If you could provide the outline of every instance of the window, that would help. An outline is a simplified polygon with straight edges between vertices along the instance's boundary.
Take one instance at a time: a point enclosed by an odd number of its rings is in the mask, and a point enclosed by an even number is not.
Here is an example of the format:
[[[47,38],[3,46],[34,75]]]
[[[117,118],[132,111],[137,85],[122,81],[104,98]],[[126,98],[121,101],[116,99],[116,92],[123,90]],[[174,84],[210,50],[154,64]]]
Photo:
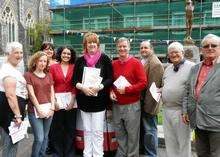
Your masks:
[[[20,4],[19,2],[19,9],[20,7],[19,13],[19,17],[21,22],[25,21],[24,20],[23,16],[24,12],[24,0],[19,0]]]
[[[172,25],[175,26],[181,26],[185,25],[185,13],[184,12],[180,12],[178,13],[173,13],[172,16]]]
[[[83,29],[90,29],[88,30],[93,29],[108,29],[110,26],[110,22],[109,17],[98,17],[96,18],[84,18],[83,21]]]
[[[205,11],[204,16],[204,24],[213,25],[219,25],[220,23],[220,18],[212,18],[212,14],[211,10],[209,11]]]
[[[27,29],[28,32],[30,27],[31,29],[34,25],[34,21],[33,18],[32,13],[33,12],[29,11],[28,12],[25,19],[25,25]],[[34,43],[33,37],[28,36],[28,41],[30,45],[33,45]]]
[[[3,28],[2,29],[6,34],[6,40],[5,38],[6,42],[8,42],[17,41],[18,37],[17,38],[18,31],[17,33],[18,28],[17,30],[17,25],[18,25],[16,20],[15,19],[14,15],[10,7],[8,6],[6,6],[2,14],[2,19],[3,23],[2,26]]]
[[[33,27],[34,23],[33,16],[32,17],[32,13],[33,12],[29,11],[26,16],[25,23],[26,27],[28,28]]]
[[[43,1],[40,1],[39,8],[39,18],[42,19],[44,18],[44,14]]]
[[[129,15],[124,17],[124,26],[125,28],[132,27],[142,27],[149,26],[153,26],[153,14],[145,14],[143,15],[138,15],[132,16],[134,15]]]

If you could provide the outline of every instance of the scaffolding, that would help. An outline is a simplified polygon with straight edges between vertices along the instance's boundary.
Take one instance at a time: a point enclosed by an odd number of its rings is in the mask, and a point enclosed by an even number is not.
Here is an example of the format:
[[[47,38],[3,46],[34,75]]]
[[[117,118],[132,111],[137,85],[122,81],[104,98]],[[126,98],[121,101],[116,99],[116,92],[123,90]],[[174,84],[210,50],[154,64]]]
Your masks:
[[[115,40],[120,37],[126,37],[130,39],[131,43],[131,53],[134,55],[138,55],[140,42],[144,40],[150,40],[153,45],[158,56],[165,57],[168,43],[175,40],[183,43],[186,32],[185,21],[185,0],[143,0],[123,1],[111,0],[110,2],[95,4],[87,3],[77,6],[68,6],[66,5],[52,9],[51,22],[51,33],[53,37],[56,48],[62,45],[70,45],[75,48],[78,53],[80,54],[82,50],[82,42],[83,34],[89,31],[96,32],[100,37],[101,47],[110,57],[114,58],[117,54],[115,48]],[[220,35],[220,18],[212,18],[212,4],[213,0],[206,0],[206,2],[195,0],[193,5],[195,6],[194,13],[192,37],[198,47],[202,38],[209,33],[213,33]]]

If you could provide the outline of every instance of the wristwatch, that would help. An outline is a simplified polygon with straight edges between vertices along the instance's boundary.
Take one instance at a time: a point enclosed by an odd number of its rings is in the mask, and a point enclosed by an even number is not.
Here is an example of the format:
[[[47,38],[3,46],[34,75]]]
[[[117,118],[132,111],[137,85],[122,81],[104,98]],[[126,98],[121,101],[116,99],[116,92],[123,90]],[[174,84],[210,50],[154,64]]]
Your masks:
[[[22,118],[22,115],[14,115],[14,118]]]

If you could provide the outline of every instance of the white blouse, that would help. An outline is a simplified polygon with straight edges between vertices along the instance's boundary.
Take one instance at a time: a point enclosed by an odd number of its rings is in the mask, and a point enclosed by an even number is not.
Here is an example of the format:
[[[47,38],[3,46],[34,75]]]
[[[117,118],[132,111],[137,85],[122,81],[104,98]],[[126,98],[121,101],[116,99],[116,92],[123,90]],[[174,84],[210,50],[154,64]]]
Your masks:
[[[6,63],[2,64],[2,65],[0,69],[0,91],[5,92],[5,90],[3,84],[3,80],[4,78],[9,76],[15,78],[16,80],[16,95],[25,99],[27,98],[27,94],[28,94],[26,87],[27,84],[26,81],[21,72],[14,67],[10,64],[9,63]]]

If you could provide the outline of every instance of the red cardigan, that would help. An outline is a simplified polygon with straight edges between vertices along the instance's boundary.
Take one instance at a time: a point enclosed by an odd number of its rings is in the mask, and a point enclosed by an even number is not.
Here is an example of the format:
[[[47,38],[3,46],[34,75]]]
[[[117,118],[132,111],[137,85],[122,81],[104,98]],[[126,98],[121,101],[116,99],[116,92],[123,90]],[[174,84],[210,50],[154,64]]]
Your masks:
[[[72,92],[74,95],[76,92],[76,91],[73,85],[72,84],[72,77],[74,69],[74,65],[72,64],[69,65],[66,77],[64,75],[62,70],[61,65],[59,62],[58,64],[54,64],[50,66],[50,72],[52,76],[54,83],[54,87],[55,93],[70,92]]]
[[[125,77],[131,85],[131,86],[125,88],[125,94],[121,94],[118,92],[117,92],[116,88],[113,88],[117,98],[118,104],[122,104],[121,105],[133,103],[139,101],[141,92],[147,85],[147,80],[145,72],[143,66],[140,61],[133,57],[132,57],[127,61],[122,63],[120,60],[117,60],[113,61],[112,65],[113,67],[113,77],[114,81],[121,75]]]

